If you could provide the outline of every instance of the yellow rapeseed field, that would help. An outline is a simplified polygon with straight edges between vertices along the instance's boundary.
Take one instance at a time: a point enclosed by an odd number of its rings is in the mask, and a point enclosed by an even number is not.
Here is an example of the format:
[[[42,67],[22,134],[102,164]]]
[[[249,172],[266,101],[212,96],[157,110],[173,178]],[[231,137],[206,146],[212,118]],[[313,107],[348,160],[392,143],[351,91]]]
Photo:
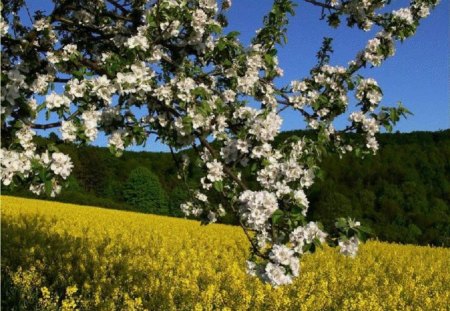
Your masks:
[[[245,273],[245,262],[248,251],[248,243],[239,227],[220,225],[202,226],[196,221],[97,208],[3,196],[1,200],[2,222],[2,309],[7,310],[256,310],[450,310],[450,249],[396,245],[373,241],[364,245],[356,259],[342,257],[332,248],[304,257],[301,268],[301,275],[292,285],[274,289]]]

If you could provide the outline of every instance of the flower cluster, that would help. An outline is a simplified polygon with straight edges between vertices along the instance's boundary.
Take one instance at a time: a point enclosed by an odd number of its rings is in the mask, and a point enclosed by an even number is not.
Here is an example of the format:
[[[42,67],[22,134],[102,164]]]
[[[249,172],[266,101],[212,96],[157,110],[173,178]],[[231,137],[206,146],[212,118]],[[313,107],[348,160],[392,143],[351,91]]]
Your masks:
[[[290,241],[294,246],[294,250],[298,253],[302,254],[305,246],[312,243],[316,240],[320,241],[322,244],[325,240],[327,234],[322,231],[315,222],[309,222],[306,226],[302,227],[298,227],[292,231],[289,237]]]
[[[31,168],[31,163],[30,159],[26,154],[14,151],[15,150],[7,150],[2,148],[0,152],[1,166],[1,174],[2,184],[6,186],[10,185],[12,183],[13,179],[16,174],[24,175],[24,176],[28,175]]]
[[[14,178],[31,178],[29,190],[38,195],[47,190],[52,197],[58,195],[62,188],[61,184],[63,180],[67,179],[71,172],[73,167],[71,160],[68,156],[62,153],[56,152],[51,155],[47,152],[40,155],[30,151],[24,152],[19,152],[7,150],[2,148],[0,152],[1,168],[1,173],[2,183],[7,186],[14,182]],[[49,170],[49,176],[41,177],[33,171],[38,171],[43,169]]]
[[[208,162],[206,165],[208,169],[208,173],[207,178],[212,182],[221,181],[223,178],[224,174],[223,169],[223,165],[219,162],[216,160],[211,161],[213,162]]]
[[[88,141],[92,141],[96,139],[98,132],[98,122],[100,117],[100,113],[98,111],[92,110],[88,110],[83,112],[81,117],[83,121],[84,125],[84,130],[86,137]]]
[[[73,121],[62,121],[61,128],[60,127],[61,133],[61,135],[63,140],[72,142],[75,141],[76,137],[77,128],[74,123]]]
[[[264,228],[267,224],[267,221],[278,208],[278,204],[276,196],[274,194],[267,191],[260,191],[256,192],[248,190],[241,193],[239,200],[241,207],[241,214],[244,219],[249,227],[255,230],[264,230]]]
[[[355,237],[353,237],[349,239],[344,241],[339,241],[340,252],[345,255],[347,256],[354,257],[356,256],[358,250],[359,240]]]
[[[359,101],[364,102],[365,106],[364,107],[365,110],[374,111],[377,106],[382,100],[382,93],[377,83],[374,79],[368,78],[370,79],[365,79],[360,82],[357,88],[356,93],[356,97]]]
[[[375,152],[378,150],[379,146],[375,136],[379,132],[380,128],[378,122],[375,118],[366,117],[366,115],[361,111],[357,112],[352,112],[349,118],[353,123],[361,128],[366,134],[366,147],[371,150]]]
[[[395,47],[393,39],[391,34],[387,32],[379,32],[375,38],[369,40],[364,51],[361,55],[362,60],[370,63],[374,66],[380,66],[383,61],[387,58],[395,54]],[[379,52],[384,51],[386,52]]]

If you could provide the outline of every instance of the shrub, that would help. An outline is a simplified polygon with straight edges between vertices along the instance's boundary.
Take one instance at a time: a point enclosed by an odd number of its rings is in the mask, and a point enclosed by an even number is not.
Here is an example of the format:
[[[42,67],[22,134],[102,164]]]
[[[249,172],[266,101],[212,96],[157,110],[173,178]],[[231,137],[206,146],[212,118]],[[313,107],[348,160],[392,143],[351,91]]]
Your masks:
[[[147,212],[160,213],[167,209],[166,196],[157,176],[145,167],[139,167],[131,171],[127,181],[124,186],[123,196],[127,203],[134,207],[141,212]]]

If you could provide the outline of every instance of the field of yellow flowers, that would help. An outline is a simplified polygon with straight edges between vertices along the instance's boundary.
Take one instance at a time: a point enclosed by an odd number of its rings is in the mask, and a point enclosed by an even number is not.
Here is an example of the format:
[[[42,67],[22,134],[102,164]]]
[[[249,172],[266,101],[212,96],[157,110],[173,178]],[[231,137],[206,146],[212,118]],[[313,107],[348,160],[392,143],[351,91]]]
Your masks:
[[[304,257],[301,268],[301,276],[291,285],[275,289],[246,274],[244,268],[249,246],[240,228],[223,225],[202,226],[195,221],[50,202],[1,196],[2,309],[7,310],[240,310],[450,310],[450,249],[399,245],[371,241],[363,246],[358,256],[354,259],[341,256],[332,248]]]

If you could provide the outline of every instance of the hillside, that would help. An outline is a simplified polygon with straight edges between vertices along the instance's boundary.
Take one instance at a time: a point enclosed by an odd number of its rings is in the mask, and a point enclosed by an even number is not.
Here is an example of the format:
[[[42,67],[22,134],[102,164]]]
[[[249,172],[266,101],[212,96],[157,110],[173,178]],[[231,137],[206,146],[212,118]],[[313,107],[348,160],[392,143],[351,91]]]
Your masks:
[[[3,196],[1,236],[2,250],[2,309],[9,310],[250,310],[446,310],[450,296],[450,249],[391,244],[372,241],[362,246],[359,255],[353,259],[341,256],[336,250],[327,248],[312,255],[305,255],[302,260],[300,276],[291,285],[274,288],[245,273],[245,263],[249,245],[240,228],[226,225],[201,226],[199,222],[152,215]]]
[[[450,246],[450,130],[436,132],[423,132],[382,134],[378,137],[382,147],[378,154],[360,161],[350,154],[342,159],[332,157],[324,160],[325,178],[314,185],[308,194],[311,202],[310,219],[322,219],[326,227],[330,226],[336,217],[349,215],[360,219],[374,230],[376,236],[382,240],[407,243],[442,245]],[[185,188],[176,177],[176,167],[171,155],[167,153],[135,152],[125,152],[122,157],[116,158],[106,148],[66,145],[53,136],[54,143],[64,152],[70,155],[75,165],[69,188],[64,190],[57,200],[88,205],[93,205],[176,216],[181,216],[178,206],[187,197]],[[161,201],[157,207],[141,208],[127,201],[123,193],[132,172],[148,168],[159,180],[161,191]],[[196,188],[199,175],[198,169],[192,165],[190,169],[189,182]],[[3,189],[4,193],[29,196],[28,192],[21,189],[10,190]],[[284,139],[290,135],[309,135],[309,132],[283,132],[278,139]],[[227,218],[224,222],[233,223],[235,219]]]

